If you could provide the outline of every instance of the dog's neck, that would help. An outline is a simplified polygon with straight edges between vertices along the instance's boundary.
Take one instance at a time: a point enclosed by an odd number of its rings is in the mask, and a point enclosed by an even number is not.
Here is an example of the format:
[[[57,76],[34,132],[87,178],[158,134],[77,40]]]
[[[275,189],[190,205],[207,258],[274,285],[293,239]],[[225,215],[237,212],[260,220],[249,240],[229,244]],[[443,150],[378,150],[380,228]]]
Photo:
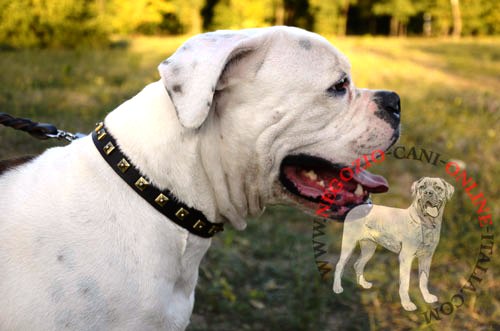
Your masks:
[[[244,228],[246,224],[244,218],[248,213],[247,205],[237,205],[234,201],[227,183],[228,179],[220,160],[218,133],[210,130],[191,130],[183,128],[176,117],[175,109],[161,81],[146,86],[140,93],[117,108],[106,117],[105,123],[111,133],[124,153],[129,157],[136,167],[148,177],[160,189],[168,189],[178,198],[185,203],[203,212],[208,219],[214,222],[230,221],[236,228]]]

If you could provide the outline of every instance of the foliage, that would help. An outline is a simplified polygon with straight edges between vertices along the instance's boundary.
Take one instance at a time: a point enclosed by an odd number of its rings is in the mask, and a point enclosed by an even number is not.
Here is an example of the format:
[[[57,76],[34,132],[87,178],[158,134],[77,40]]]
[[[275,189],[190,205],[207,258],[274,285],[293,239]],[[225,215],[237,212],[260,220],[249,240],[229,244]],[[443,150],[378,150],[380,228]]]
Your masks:
[[[338,18],[340,10],[339,2],[333,1],[314,0],[310,0],[311,9],[313,14],[315,18],[314,23],[314,31],[322,34],[326,34],[330,35],[337,34],[339,21]]]
[[[489,0],[461,0],[460,3],[463,25],[462,35],[477,35],[498,34],[500,31],[500,2]],[[449,34],[452,29],[453,22],[451,9],[450,0],[426,0],[421,3],[421,10],[431,15],[433,34],[441,36],[445,36]]]
[[[101,14],[105,16],[108,24],[113,32],[117,32],[125,34],[134,32],[143,26],[148,25],[159,25],[163,20],[165,14],[176,12],[176,8],[172,3],[161,0],[140,0],[128,1],[112,0],[105,4],[105,8]]]
[[[214,18],[211,28],[216,29],[233,29],[248,28],[262,26],[268,26],[273,16],[273,0],[262,0],[258,1],[252,0],[223,0],[218,2],[214,9]]]
[[[114,35],[127,36],[138,33],[147,34],[194,34],[206,29],[234,29],[274,25],[288,25],[297,26],[324,34],[342,36],[349,33],[365,34],[389,32],[393,35],[422,34],[424,30],[424,16],[429,18],[427,30],[431,35],[448,36],[457,22],[452,19],[451,0],[346,0],[332,1],[310,0],[136,0],[132,1],[112,0],[0,0],[0,46],[17,48],[28,47],[57,47],[74,48],[107,45]],[[488,35],[500,33],[500,2],[492,0],[459,0],[461,35]],[[356,28],[349,30],[348,25]]]
[[[414,15],[418,12],[418,5],[414,1],[408,0],[384,0],[374,4],[372,8],[375,15],[386,15],[391,17],[391,35],[401,34],[401,29],[405,27],[408,22],[410,17]]]
[[[379,15],[386,15],[391,16],[402,22],[407,23],[410,16],[416,14],[418,10],[418,6],[413,1],[407,0],[385,0],[375,3],[373,6],[373,10],[374,14]]]
[[[0,44],[6,44],[14,47],[55,46],[77,47],[87,45],[99,45],[105,41],[108,32],[101,19],[97,15],[98,8],[96,3],[83,0],[60,1],[40,0],[0,0]]]
[[[489,1],[485,0],[475,1],[467,0],[462,2],[462,14],[464,22],[464,28],[463,33],[466,35],[475,35],[500,34],[500,1]]]

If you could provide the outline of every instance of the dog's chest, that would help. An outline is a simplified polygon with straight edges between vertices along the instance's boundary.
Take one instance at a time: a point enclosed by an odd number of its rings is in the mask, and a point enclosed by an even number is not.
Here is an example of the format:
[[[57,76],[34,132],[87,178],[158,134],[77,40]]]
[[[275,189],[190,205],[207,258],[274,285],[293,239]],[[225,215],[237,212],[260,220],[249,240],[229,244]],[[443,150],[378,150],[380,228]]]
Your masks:
[[[439,228],[429,228],[424,226],[420,226],[418,231],[416,235],[417,240],[416,241],[418,244],[417,249],[417,253],[425,253],[434,250],[439,241]]]

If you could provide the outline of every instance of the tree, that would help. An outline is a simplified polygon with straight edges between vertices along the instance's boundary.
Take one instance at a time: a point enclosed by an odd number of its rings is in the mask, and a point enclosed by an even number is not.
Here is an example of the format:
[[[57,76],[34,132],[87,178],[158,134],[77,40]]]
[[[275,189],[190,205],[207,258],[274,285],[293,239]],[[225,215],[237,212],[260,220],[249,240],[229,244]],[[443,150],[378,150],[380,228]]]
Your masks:
[[[390,34],[393,36],[402,35],[406,35],[406,26],[408,22],[410,17],[414,15],[419,11],[419,7],[414,1],[408,0],[384,0],[374,4],[373,11],[375,15],[387,15],[391,17],[390,28]]]
[[[310,0],[311,9],[314,17],[314,25],[313,27],[314,31],[323,34],[338,34],[339,8],[338,4],[334,1],[314,0]]]
[[[275,0],[223,0],[218,2],[214,9],[214,17],[211,28],[216,29],[237,29],[255,27],[270,25],[273,21],[274,9],[274,4]]]
[[[461,36],[462,30],[462,20],[460,6],[459,0],[450,0],[452,14],[453,20],[453,28],[452,33],[453,37],[458,38]]]
[[[92,45],[100,45],[106,42],[110,30],[98,13],[96,1],[76,0],[61,1],[39,0],[0,0],[0,43],[16,47],[46,47],[50,46],[61,47],[76,47]]]
[[[202,32],[203,28],[203,20],[201,14],[202,9],[205,3],[205,0],[170,0],[175,9],[175,13],[184,27],[185,32],[192,34],[196,34]]]
[[[431,16],[432,32],[436,35],[449,36],[450,34],[455,37],[462,35],[471,35],[498,34],[500,31],[500,1],[482,0],[465,0],[461,2],[458,0],[428,0],[425,5],[424,12]]]
[[[162,22],[164,14],[175,12],[177,8],[175,6],[172,2],[160,0],[136,0],[132,1],[112,0],[102,5],[101,15],[104,16],[111,27],[112,31],[116,33],[128,34],[136,31],[141,26],[151,24],[159,24]],[[104,0],[97,0],[100,2]]]
[[[339,12],[337,34],[341,36],[345,36],[346,35],[348,14],[350,5],[355,3],[357,1],[355,0],[343,0],[338,2],[339,10]]]

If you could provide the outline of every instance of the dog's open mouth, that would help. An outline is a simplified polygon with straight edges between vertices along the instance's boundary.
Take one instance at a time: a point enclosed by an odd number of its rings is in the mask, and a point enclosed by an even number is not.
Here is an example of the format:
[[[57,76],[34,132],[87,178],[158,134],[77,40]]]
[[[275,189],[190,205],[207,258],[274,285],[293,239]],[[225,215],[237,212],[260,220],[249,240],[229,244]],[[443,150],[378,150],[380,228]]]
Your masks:
[[[436,202],[427,201],[425,204],[424,209],[426,213],[430,216],[434,218],[438,216],[439,214],[439,204],[440,203]]]
[[[280,171],[280,181],[287,191],[294,197],[300,198],[298,202],[309,208],[323,209],[318,215],[325,215],[329,218],[342,221],[351,209],[362,204],[370,203],[370,193],[382,193],[388,191],[388,183],[384,177],[370,173],[360,167],[351,171],[341,173],[346,166],[334,164],[322,158],[306,155],[293,155],[285,157],[281,164]]]

